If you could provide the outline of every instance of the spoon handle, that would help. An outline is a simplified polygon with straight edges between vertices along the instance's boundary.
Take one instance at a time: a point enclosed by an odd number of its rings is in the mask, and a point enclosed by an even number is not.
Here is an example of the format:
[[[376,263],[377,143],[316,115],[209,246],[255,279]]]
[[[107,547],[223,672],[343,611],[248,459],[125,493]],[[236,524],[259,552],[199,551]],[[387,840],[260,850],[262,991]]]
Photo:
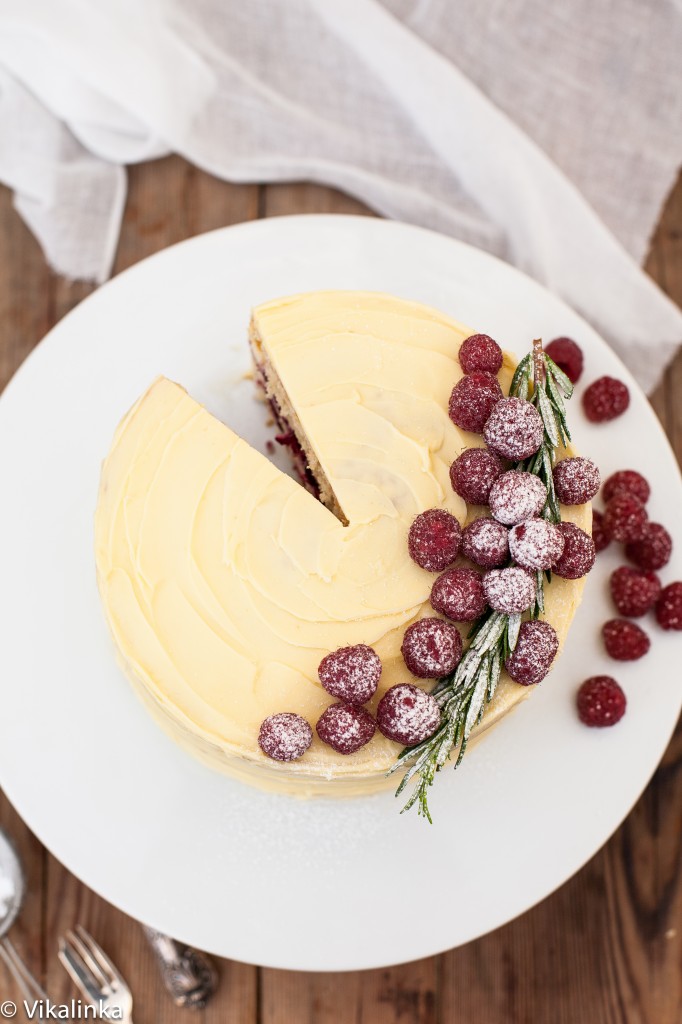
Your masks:
[[[24,998],[29,1001],[41,1000],[47,1002],[48,998],[46,993],[24,963],[10,940],[6,937],[0,939],[0,957],[4,962],[17,984]]]
[[[172,938],[149,927],[143,926],[144,932],[157,959],[164,984],[178,1007],[202,1008],[214,992],[217,981],[216,971],[211,961],[205,954],[183,944]]]

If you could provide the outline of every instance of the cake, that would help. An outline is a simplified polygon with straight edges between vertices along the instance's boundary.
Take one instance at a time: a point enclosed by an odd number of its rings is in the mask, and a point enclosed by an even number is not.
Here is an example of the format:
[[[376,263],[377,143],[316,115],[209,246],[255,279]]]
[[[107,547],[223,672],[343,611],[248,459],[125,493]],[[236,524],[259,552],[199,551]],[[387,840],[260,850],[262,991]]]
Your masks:
[[[175,740],[212,766],[254,784],[304,795],[365,793],[382,784],[401,747],[378,733],[359,751],[343,757],[316,737],[306,755],[291,763],[267,759],[257,744],[260,723],[269,715],[291,710],[314,724],[333,699],[317,679],[322,657],[345,645],[370,644],[382,660],[381,682],[371,707],[397,682],[419,683],[406,668],[399,649],[407,626],[433,612],[428,600],[434,577],[410,559],[405,538],[416,515],[428,508],[445,508],[463,524],[484,510],[466,505],[450,486],[449,466],[464,449],[483,444],[482,437],[459,430],[448,417],[448,396],[462,373],[456,354],[471,329],[424,305],[376,293],[322,291],[268,302],[254,309],[249,333],[257,381],[274,408],[282,438],[292,450],[301,483],[292,479],[191,398],[180,385],[163,378],[156,379],[120,423],[103,467],[95,521],[97,577],[101,598],[122,667],[151,712]],[[580,598],[583,581],[554,578],[546,590],[546,613],[563,643]],[[490,727],[532,691],[504,675],[476,735]],[[590,506],[562,508],[563,517],[590,531]],[[515,363],[506,354],[499,378],[506,393]]]

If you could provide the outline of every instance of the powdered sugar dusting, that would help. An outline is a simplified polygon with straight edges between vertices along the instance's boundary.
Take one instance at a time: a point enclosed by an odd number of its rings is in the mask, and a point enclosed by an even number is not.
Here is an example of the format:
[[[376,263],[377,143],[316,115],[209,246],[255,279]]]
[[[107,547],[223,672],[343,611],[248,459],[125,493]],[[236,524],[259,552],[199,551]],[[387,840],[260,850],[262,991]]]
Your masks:
[[[567,522],[560,522],[557,528],[561,531],[564,541],[564,548],[561,556],[552,567],[552,571],[557,575],[567,579],[577,579],[587,574],[594,564],[596,553],[595,544],[591,537],[573,523]]]
[[[558,650],[559,642],[556,632],[549,622],[539,620],[522,623],[516,647],[505,666],[512,679],[523,685],[536,685],[546,676]]]
[[[365,709],[339,703],[330,705],[323,713],[317,723],[316,730],[321,740],[339,753],[346,755],[355,752],[371,740],[375,731],[375,721]]]
[[[382,670],[381,660],[372,648],[363,644],[338,649],[322,659],[318,671],[319,678],[322,685],[331,695],[351,704],[363,704],[370,700],[376,691]]]
[[[508,529],[503,525],[490,517],[481,517],[471,522],[463,531],[462,544],[462,553],[473,562],[484,567],[494,567],[502,565],[506,562],[509,554],[509,542]]]
[[[450,478],[453,490],[469,504],[487,504],[491,487],[495,481],[504,471],[504,466],[499,456],[483,448],[471,448],[464,451],[452,464],[450,468]]]
[[[461,659],[463,646],[460,634],[455,626],[437,618],[424,618],[414,623],[406,630],[401,649],[407,668],[416,676],[420,678],[435,679],[452,672]]]
[[[509,535],[509,546],[512,557],[521,567],[537,570],[548,570],[560,557],[564,548],[564,540],[561,531],[553,524],[541,519],[536,518],[514,526]]]
[[[542,443],[544,428],[541,417],[533,405],[528,401],[510,396],[498,402],[493,409],[483,431],[485,440],[490,449],[505,458],[515,461],[524,459],[535,453]]]
[[[538,477],[530,473],[514,470],[510,470],[498,478],[492,486],[489,497],[491,512],[495,519],[504,524],[510,526],[537,516],[542,509],[547,498],[546,487]]]
[[[519,614],[527,610],[534,601],[536,586],[534,578],[522,568],[514,567],[501,569],[488,571],[483,578],[483,588],[488,602],[494,610],[507,615]]]
[[[258,738],[258,742],[261,749],[268,757],[280,761],[291,761],[300,758],[310,746],[313,736],[310,724],[298,714],[287,712],[272,715],[265,719],[261,725]]]
[[[558,500],[566,505],[577,505],[587,503],[596,494],[600,486],[600,474],[598,468],[590,459],[578,456],[564,459],[557,463],[553,471],[553,477],[555,490]]]
[[[380,702],[377,711],[377,723],[381,732],[389,739],[410,746],[423,741],[434,733],[440,723],[441,713],[438,705],[434,698],[424,691],[410,684],[400,684],[389,689]]]

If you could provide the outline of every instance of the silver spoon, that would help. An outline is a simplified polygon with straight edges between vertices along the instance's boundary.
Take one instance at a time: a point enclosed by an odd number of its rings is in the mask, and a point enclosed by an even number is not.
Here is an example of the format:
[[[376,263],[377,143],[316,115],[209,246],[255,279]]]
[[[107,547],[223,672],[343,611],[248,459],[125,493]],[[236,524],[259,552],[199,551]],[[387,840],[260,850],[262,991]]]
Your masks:
[[[47,1001],[47,995],[38,982],[23,962],[7,934],[16,919],[21,908],[25,892],[25,881],[22,867],[17,854],[4,832],[0,829],[0,955],[17,984],[24,998],[31,1002],[38,1000]]]

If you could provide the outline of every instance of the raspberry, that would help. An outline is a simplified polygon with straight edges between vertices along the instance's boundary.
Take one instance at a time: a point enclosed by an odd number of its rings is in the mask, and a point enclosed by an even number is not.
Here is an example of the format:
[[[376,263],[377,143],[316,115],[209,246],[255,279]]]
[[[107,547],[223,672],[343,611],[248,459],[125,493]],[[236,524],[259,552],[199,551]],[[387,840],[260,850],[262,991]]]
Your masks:
[[[508,673],[513,680],[522,685],[536,685],[547,675],[559,647],[559,641],[555,630],[549,622],[537,620],[522,623],[515,649],[507,660],[505,666]]]
[[[597,423],[609,421],[619,416],[628,408],[630,399],[628,387],[617,379],[607,376],[603,376],[592,383],[584,392],[582,401],[585,414],[588,420]]]
[[[577,696],[577,708],[580,721],[584,724],[591,727],[603,727],[615,725],[625,715],[626,705],[626,697],[618,683],[611,677],[602,675],[589,678],[580,686]]]
[[[650,487],[646,479],[640,474],[633,470],[622,470],[614,473],[604,482],[603,491],[604,501],[609,501],[618,491],[623,490],[637,497],[642,504],[646,504],[650,496]]]
[[[408,538],[408,549],[411,557],[421,567],[431,572],[438,572],[444,569],[455,560],[459,552],[461,541],[461,528],[457,520],[447,510],[434,508],[426,511],[417,516],[410,527]]]
[[[338,649],[324,657],[320,663],[318,673],[321,684],[331,695],[346,703],[361,705],[369,701],[376,691],[382,669],[381,660],[370,646],[359,644]]]
[[[485,611],[487,604],[483,590],[481,575],[476,570],[465,568],[448,570],[440,576],[433,585],[430,598],[433,609],[455,621],[473,621]]]
[[[510,470],[500,476],[490,489],[489,502],[493,517],[498,521],[509,526],[529,519],[539,514],[547,500],[547,491],[541,480],[533,474],[514,470]]]
[[[595,551],[599,552],[605,549],[610,543],[610,539],[606,534],[603,528],[603,514],[594,508],[592,514],[592,538],[595,545]]]
[[[321,740],[340,754],[347,755],[355,752],[371,740],[375,732],[376,724],[373,718],[365,709],[341,703],[331,704],[323,713],[316,724],[316,730]]]
[[[301,757],[309,747],[313,737],[312,730],[308,722],[298,714],[287,712],[271,715],[263,721],[260,727],[258,741],[261,751],[274,760],[286,762],[295,760]]]
[[[449,415],[454,424],[464,430],[480,434],[494,406],[504,396],[496,376],[484,371],[476,371],[461,378],[454,387],[449,400]]]
[[[487,504],[490,490],[495,481],[504,471],[504,465],[498,456],[483,448],[471,448],[464,451],[452,464],[450,468],[450,477],[453,490],[469,504]]]
[[[565,579],[578,579],[587,574],[593,567],[596,555],[595,546],[591,537],[573,523],[567,522],[562,522],[557,525],[557,529],[562,533],[564,541],[564,549],[562,555],[552,567],[552,572]]]
[[[463,531],[461,552],[464,556],[479,565],[487,568],[501,566],[507,561],[509,553],[509,537],[507,528],[492,518],[483,517],[473,520]]]
[[[406,666],[412,674],[420,678],[434,679],[448,674],[453,671],[461,659],[463,646],[460,634],[455,626],[438,618],[424,618],[410,625],[405,632],[401,649]]]
[[[654,572],[633,569],[626,566],[622,566],[613,572],[610,578],[610,590],[613,601],[619,613],[624,616],[631,617],[641,617],[653,607],[661,593],[661,582]]]
[[[412,746],[432,736],[439,726],[441,717],[440,709],[436,701],[431,695],[411,684],[400,684],[390,688],[380,701],[377,711],[377,724],[383,735],[390,739],[408,746]]]
[[[656,603],[655,614],[659,625],[666,630],[682,630],[682,582],[677,581],[670,584],[663,589]]]
[[[604,531],[611,539],[621,542],[637,541],[643,538],[646,532],[647,516],[646,510],[640,501],[634,495],[624,491],[619,491],[607,502],[604,513],[602,523]]]
[[[536,453],[542,442],[544,429],[541,417],[533,405],[528,401],[513,397],[501,399],[493,408],[483,430],[486,443],[492,451],[505,458],[515,461],[522,460]]]
[[[567,337],[558,337],[547,344],[544,351],[553,361],[569,378],[573,384],[577,383],[582,373],[584,363],[582,351],[575,341]]]
[[[511,554],[516,563],[526,569],[538,570],[548,570],[560,558],[564,548],[564,539],[562,533],[555,525],[538,518],[534,518],[513,527],[509,535],[509,546]]]
[[[634,623],[621,619],[614,619],[605,623],[602,629],[603,640],[607,652],[613,659],[623,661],[637,660],[647,653],[650,647],[650,640],[644,630]]]
[[[458,354],[459,363],[464,373],[469,374],[476,371],[486,371],[492,374],[497,374],[501,368],[503,360],[502,349],[490,336],[483,334],[474,334],[463,341]]]
[[[573,457],[564,459],[557,463],[553,470],[553,477],[555,490],[558,500],[565,505],[579,505],[590,501],[597,492],[600,485],[600,476],[598,468],[590,459],[582,457]]]
[[[666,529],[660,524],[653,522],[646,522],[644,535],[640,540],[631,542],[626,545],[625,552],[627,557],[642,569],[657,570],[666,565],[670,559],[672,551],[672,538]]]
[[[536,584],[534,578],[522,568],[516,567],[511,567],[502,569],[491,570],[483,576],[483,590],[490,606],[494,610],[507,615],[519,614],[527,610],[534,602],[536,591]]]

